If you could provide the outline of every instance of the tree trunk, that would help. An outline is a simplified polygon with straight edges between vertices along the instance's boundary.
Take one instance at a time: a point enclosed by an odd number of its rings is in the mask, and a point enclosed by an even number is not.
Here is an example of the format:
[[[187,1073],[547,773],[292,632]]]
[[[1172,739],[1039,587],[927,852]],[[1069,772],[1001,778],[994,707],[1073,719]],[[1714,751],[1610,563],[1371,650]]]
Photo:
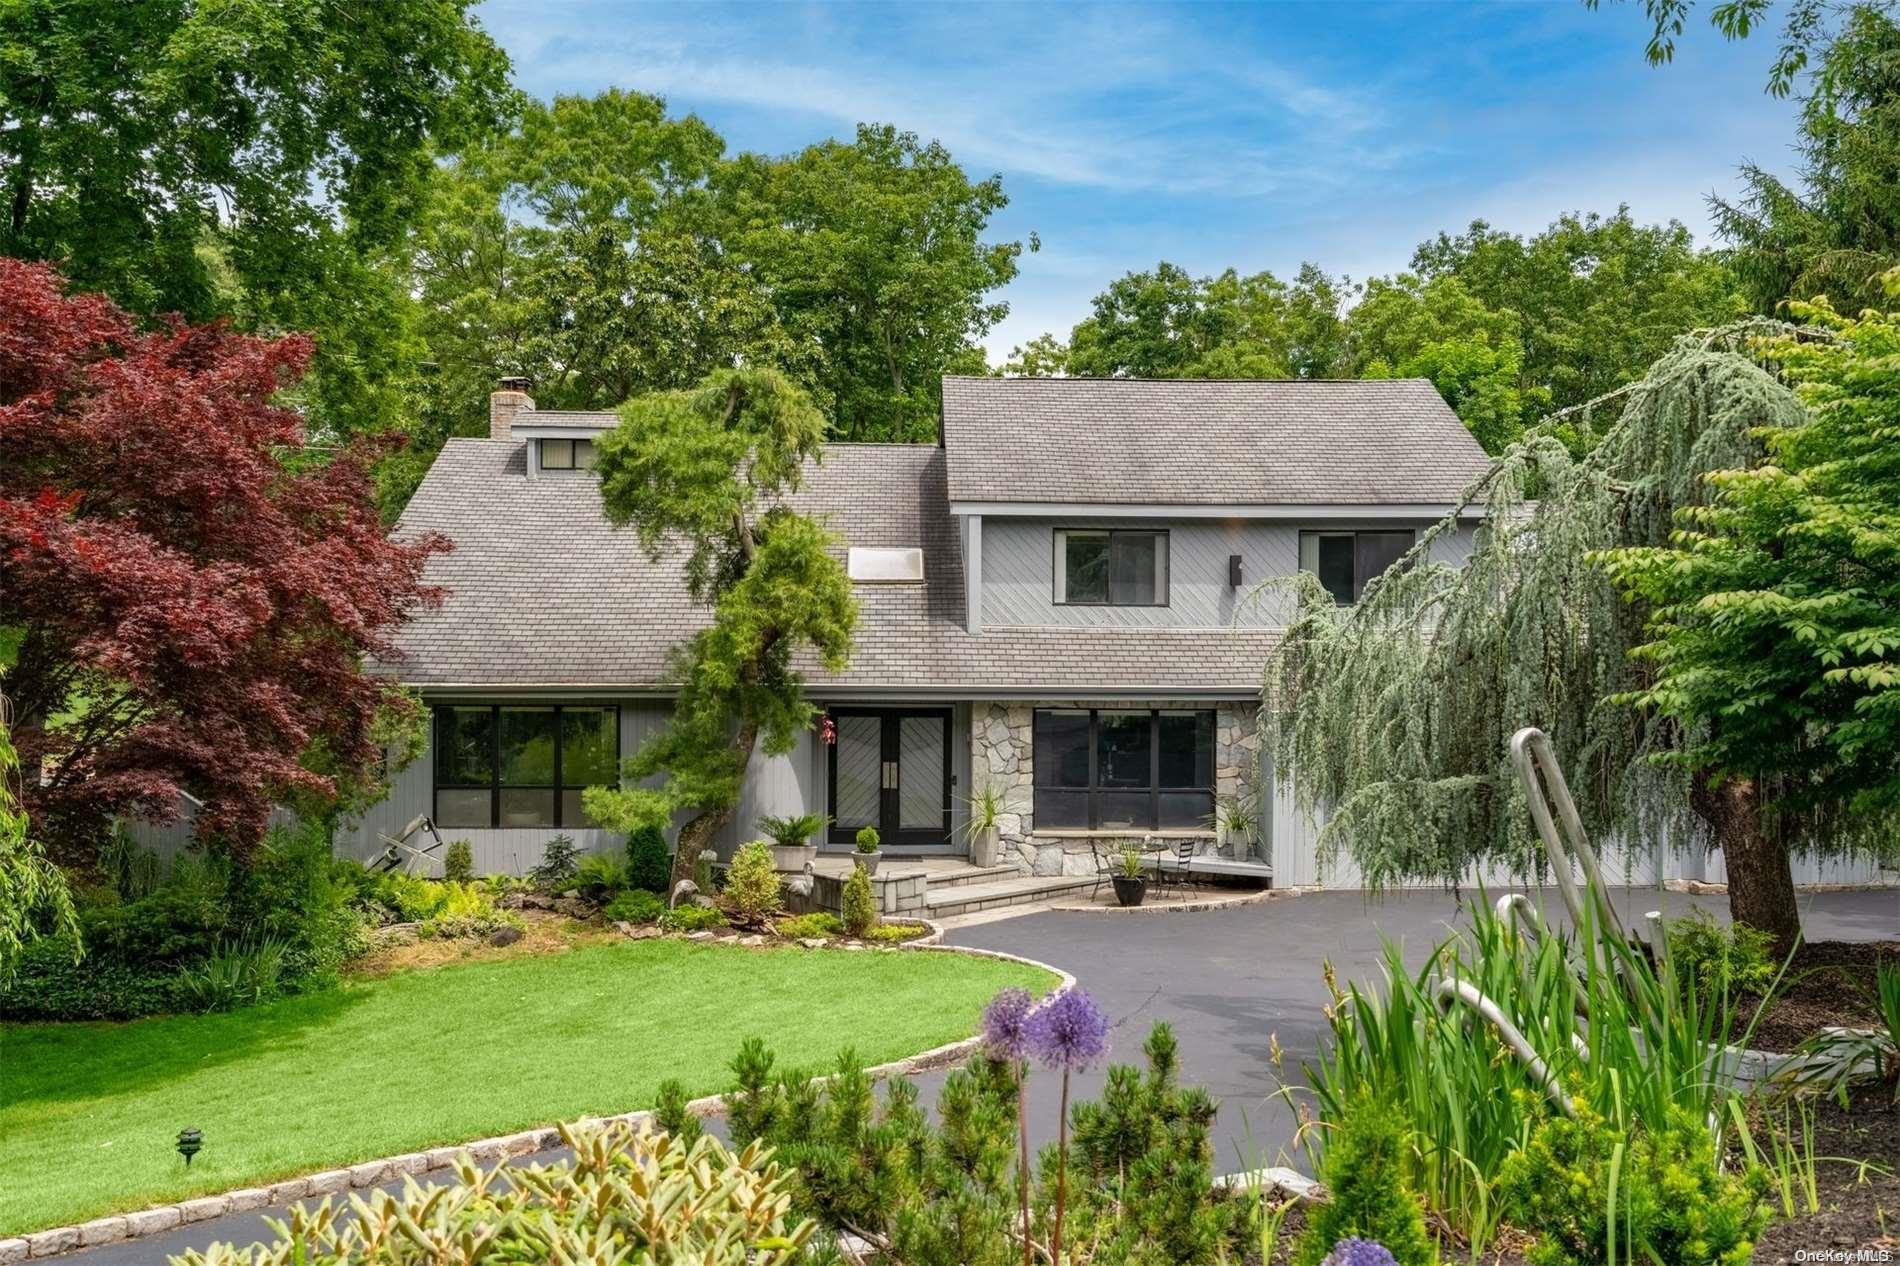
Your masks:
[[[692,879],[698,858],[721,828],[730,820],[736,807],[736,802],[704,811],[681,827],[677,839],[670,886],[676,887],[682,880]],[[739,777],[742,788],[744,774],[757,739],[758,726],[756,721],[749,718],[741,723],[732,744],[739,760]]]
[[[1756,784],[1745,780],[1734,780],[1712,789],[1698,783],[1691,800],[1696,813],[1710,824],[1724,853],[1731,919],[1772,935],[1776,957],[1785,957],[1792,949],[1802,929],[1786,843],[1765,819]]]

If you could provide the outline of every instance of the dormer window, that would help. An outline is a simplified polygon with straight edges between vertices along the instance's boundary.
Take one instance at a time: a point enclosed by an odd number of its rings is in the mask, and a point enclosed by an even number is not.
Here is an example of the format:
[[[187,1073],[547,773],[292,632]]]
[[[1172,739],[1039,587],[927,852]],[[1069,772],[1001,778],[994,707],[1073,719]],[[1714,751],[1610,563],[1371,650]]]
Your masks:
[[[549,471],[592,470],[596,464],[596,450],[593,442],[585,439],[562,439],[549,438],[540,440],[540,469]]]

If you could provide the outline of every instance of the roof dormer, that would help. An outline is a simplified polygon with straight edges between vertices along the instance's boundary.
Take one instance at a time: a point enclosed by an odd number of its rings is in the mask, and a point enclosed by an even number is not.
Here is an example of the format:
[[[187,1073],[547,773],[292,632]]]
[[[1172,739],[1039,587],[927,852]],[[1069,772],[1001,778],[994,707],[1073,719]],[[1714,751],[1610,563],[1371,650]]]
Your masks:
[[[491,394],[491,439],[520,442],[526,446],[524,469],[530,478],[542,475],[573,475],[594,469],[600,436],[618,424],[618,414],[608,411],[537,410],[526,390],[527,379],[509,378],[501,380],[500,389]]]

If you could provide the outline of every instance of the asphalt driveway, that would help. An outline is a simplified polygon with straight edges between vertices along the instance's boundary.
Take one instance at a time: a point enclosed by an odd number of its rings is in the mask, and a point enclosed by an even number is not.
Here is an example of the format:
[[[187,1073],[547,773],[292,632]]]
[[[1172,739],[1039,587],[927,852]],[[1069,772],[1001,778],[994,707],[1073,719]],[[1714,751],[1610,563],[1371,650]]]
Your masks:
[[[1375,978],[1383,941],[1399,942],[1413,960],[1444,935],[1458,908],[1447,892],[1398,893],[1373,902],[1356,892],[1313,894],[1203,913],[1043,913],[958,929],[946,938],[952,943],[1007,951],[1065,967],[1112,1018],[1112,1061],[1139,1062],[1141,1044],[1154,1021],[1168,1020],[1180,1042],[1183,1081],[1205,1085],[1221,1102],[1216,1127],[1217,1170],[1233,1170],[1277,1162],[1291,1145],[1293,1124],[1268,1053],[1276,1036],[1291,1076],[1318,1049],[1326,1029],[1321,961],[1331,959],[1341,980]],[[220,1240],[246,1243],[269,1234],[263,1217],[283,1215],[281,1208],[230,1216],[148,1238],[69,1254],[61,1259],[91,1266],[161,1266],[167,1255]],[[1806,933],[1813,940],[1900,938],[1900,891],[1810,893],[1803,896]],[[1640,889],[1619,891],[1616,903],[1630,922],[1660,905],[1673,915],[1697,904],[1722,912],[1724,900]],[[1031,1129],[1039,1142],[1054,1137],[1057,1115],[1056,1086],[1045,1074],[1031,1083]],[[1098,1069],[1079,1078],[1071,1094],[1087,1098],[1099,1092],[1105,1074]],[[919,1078],[924,1102],[932,1103],[945,1072]],[[552,1151],[523,1159],[545,1161],[561,1157]],[[1562,908],[1552,893],[1546,911]]]

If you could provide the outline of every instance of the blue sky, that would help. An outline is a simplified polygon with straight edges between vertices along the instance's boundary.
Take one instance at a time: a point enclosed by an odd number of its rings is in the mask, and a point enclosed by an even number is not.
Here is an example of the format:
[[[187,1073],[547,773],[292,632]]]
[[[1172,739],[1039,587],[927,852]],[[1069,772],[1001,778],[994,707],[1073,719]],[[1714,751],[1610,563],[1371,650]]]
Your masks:
[[[1290,276],[1303,259],[1358,277],[1404,268],[1417,242],[1478,217],[1517,231],[1536,231],[1564,210],[1609,210],[1626,201],[1643,220],[1679,219],[1706,236],[1705,195],[1732,190],[1739,159],[1789,169],[1795,107],[1762,93],[1774,31],[1731,45],[1696,18],[1670,67],[1647,66],[1641,6],[1615,3],[1591,13],[1581,3],[1166,5],[633,4],[607,0],[484,0],[479,18],[513,56],[518,84],[538,97],[625,87],[664,96],[675,113],[698,113],[739,149],[781,153],[852,131],[858,120],[888,122],[943,142],[974,177],[999,172],[1012,202],[991,224],[996,238],[1042,238],[1005,294],[1012,313],[987,339],[993,359],[1045,329],[1065,336],[1109,279],[1166,258],[1200,274],[1232,266]]]

